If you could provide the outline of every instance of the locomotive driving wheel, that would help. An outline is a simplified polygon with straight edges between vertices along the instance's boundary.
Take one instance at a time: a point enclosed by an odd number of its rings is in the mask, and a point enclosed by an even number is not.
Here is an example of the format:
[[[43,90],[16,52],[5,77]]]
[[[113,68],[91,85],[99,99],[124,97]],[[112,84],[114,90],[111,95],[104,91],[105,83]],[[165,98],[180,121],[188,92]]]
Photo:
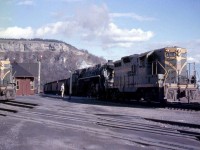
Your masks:
[[[116,101],[119,100],[119,91],[118,90],[114,90],[110,92],[112,94],[110,94],[111,96],[111,100],[115,101],[116,99]]]

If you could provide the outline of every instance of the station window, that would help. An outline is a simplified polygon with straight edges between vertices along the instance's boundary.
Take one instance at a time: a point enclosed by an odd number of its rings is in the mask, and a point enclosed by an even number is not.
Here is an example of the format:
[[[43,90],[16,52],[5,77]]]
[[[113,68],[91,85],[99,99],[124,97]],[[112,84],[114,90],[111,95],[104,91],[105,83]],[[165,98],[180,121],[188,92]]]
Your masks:
[[[34,82],[32,81],[30,81],[30,85],[32,90],[34,89]]]
[[[17,79],[16,84],[16,89],[19,90],[19,81]]]

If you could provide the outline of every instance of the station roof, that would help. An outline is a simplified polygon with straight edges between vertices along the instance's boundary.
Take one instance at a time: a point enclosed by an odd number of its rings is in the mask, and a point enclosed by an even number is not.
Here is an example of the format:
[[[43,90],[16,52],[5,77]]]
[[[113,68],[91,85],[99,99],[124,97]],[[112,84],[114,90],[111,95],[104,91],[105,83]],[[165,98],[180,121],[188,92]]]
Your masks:
[[[38,63],[12,63],[12,67],[13,71],[12,70],[14,77],[38,77]]]

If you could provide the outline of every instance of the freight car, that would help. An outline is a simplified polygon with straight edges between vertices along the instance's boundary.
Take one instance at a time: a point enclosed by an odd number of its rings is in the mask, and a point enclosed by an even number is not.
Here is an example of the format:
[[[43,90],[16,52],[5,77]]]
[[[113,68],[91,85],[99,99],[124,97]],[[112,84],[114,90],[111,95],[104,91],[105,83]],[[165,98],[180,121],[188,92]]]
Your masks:
[[[195,67],[190,66],[190,64],[188,68],[187,57],[187,51],[185,48],[173,47],[167,47],[163,48],[150,51],[140,54],[136,54],[128,56],[123,57],[119,60],[114,62],[110,61],[103,65],[97,65],[93,67],[85,68],[80,70],[76,70],[72,75],[72,87],[73,91],[72,95],[91,96],[106,99],[130,99],[152,101],[158,101],[161,103],[165,103],[168,101],[180,101],[183,97],[187,98],[188,102],[195,100],[198,93],[198,86],[196,83],[196,74]],[[68,79],[62,81],[58,81],[56,85],[60,82],[65,83],[66,94],[68,94],[70,83]],[[45,84],[45,93],[50,92],[54,92],[46,90],[54,83]]]
[[[0,63],[0,79],[1,77],[0,82],[0,100],[4,100],[15,99],[16,93],[15,85],[13,81],[12,71],[12,67],[10,61],[8,60],[1,60]]]

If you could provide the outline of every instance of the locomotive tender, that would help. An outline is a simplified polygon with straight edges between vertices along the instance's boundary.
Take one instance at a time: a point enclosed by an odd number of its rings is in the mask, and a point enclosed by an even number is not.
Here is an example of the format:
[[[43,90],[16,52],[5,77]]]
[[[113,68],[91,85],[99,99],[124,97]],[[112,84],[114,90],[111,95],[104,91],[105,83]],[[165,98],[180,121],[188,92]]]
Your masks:
[[[140,54],[136,54],[128,56],[123,57],[119,60],[114,62],[110,61],[103,65],[97,65],[93,67],[86,68],[75,71],[72,76],[72,87],[73,91],[72,95],[92,96],[101,98],[116,99],[118,98],[123,99],[130,99],[152,101],[158,101],[162,103],[169,101],[180,101],[182,97],[186,97],[188,100],[188,102],[195,99],[198,93],[198,86],[196,83],[196,76],[195,65],[191,71],[190,63],[188,66],[187,59],[187,51],[185,48],[175,47],[166,47],[164,48],[158,49],[150,51]],[[44,92],[46,93],[54,91],[49,87],[54,84],[58,86],[58,83],[61,82],[65,83],[66,94],[68,94],[69,84],[69,79],[65,79],[65,80],[49,83],[44,86]]]

